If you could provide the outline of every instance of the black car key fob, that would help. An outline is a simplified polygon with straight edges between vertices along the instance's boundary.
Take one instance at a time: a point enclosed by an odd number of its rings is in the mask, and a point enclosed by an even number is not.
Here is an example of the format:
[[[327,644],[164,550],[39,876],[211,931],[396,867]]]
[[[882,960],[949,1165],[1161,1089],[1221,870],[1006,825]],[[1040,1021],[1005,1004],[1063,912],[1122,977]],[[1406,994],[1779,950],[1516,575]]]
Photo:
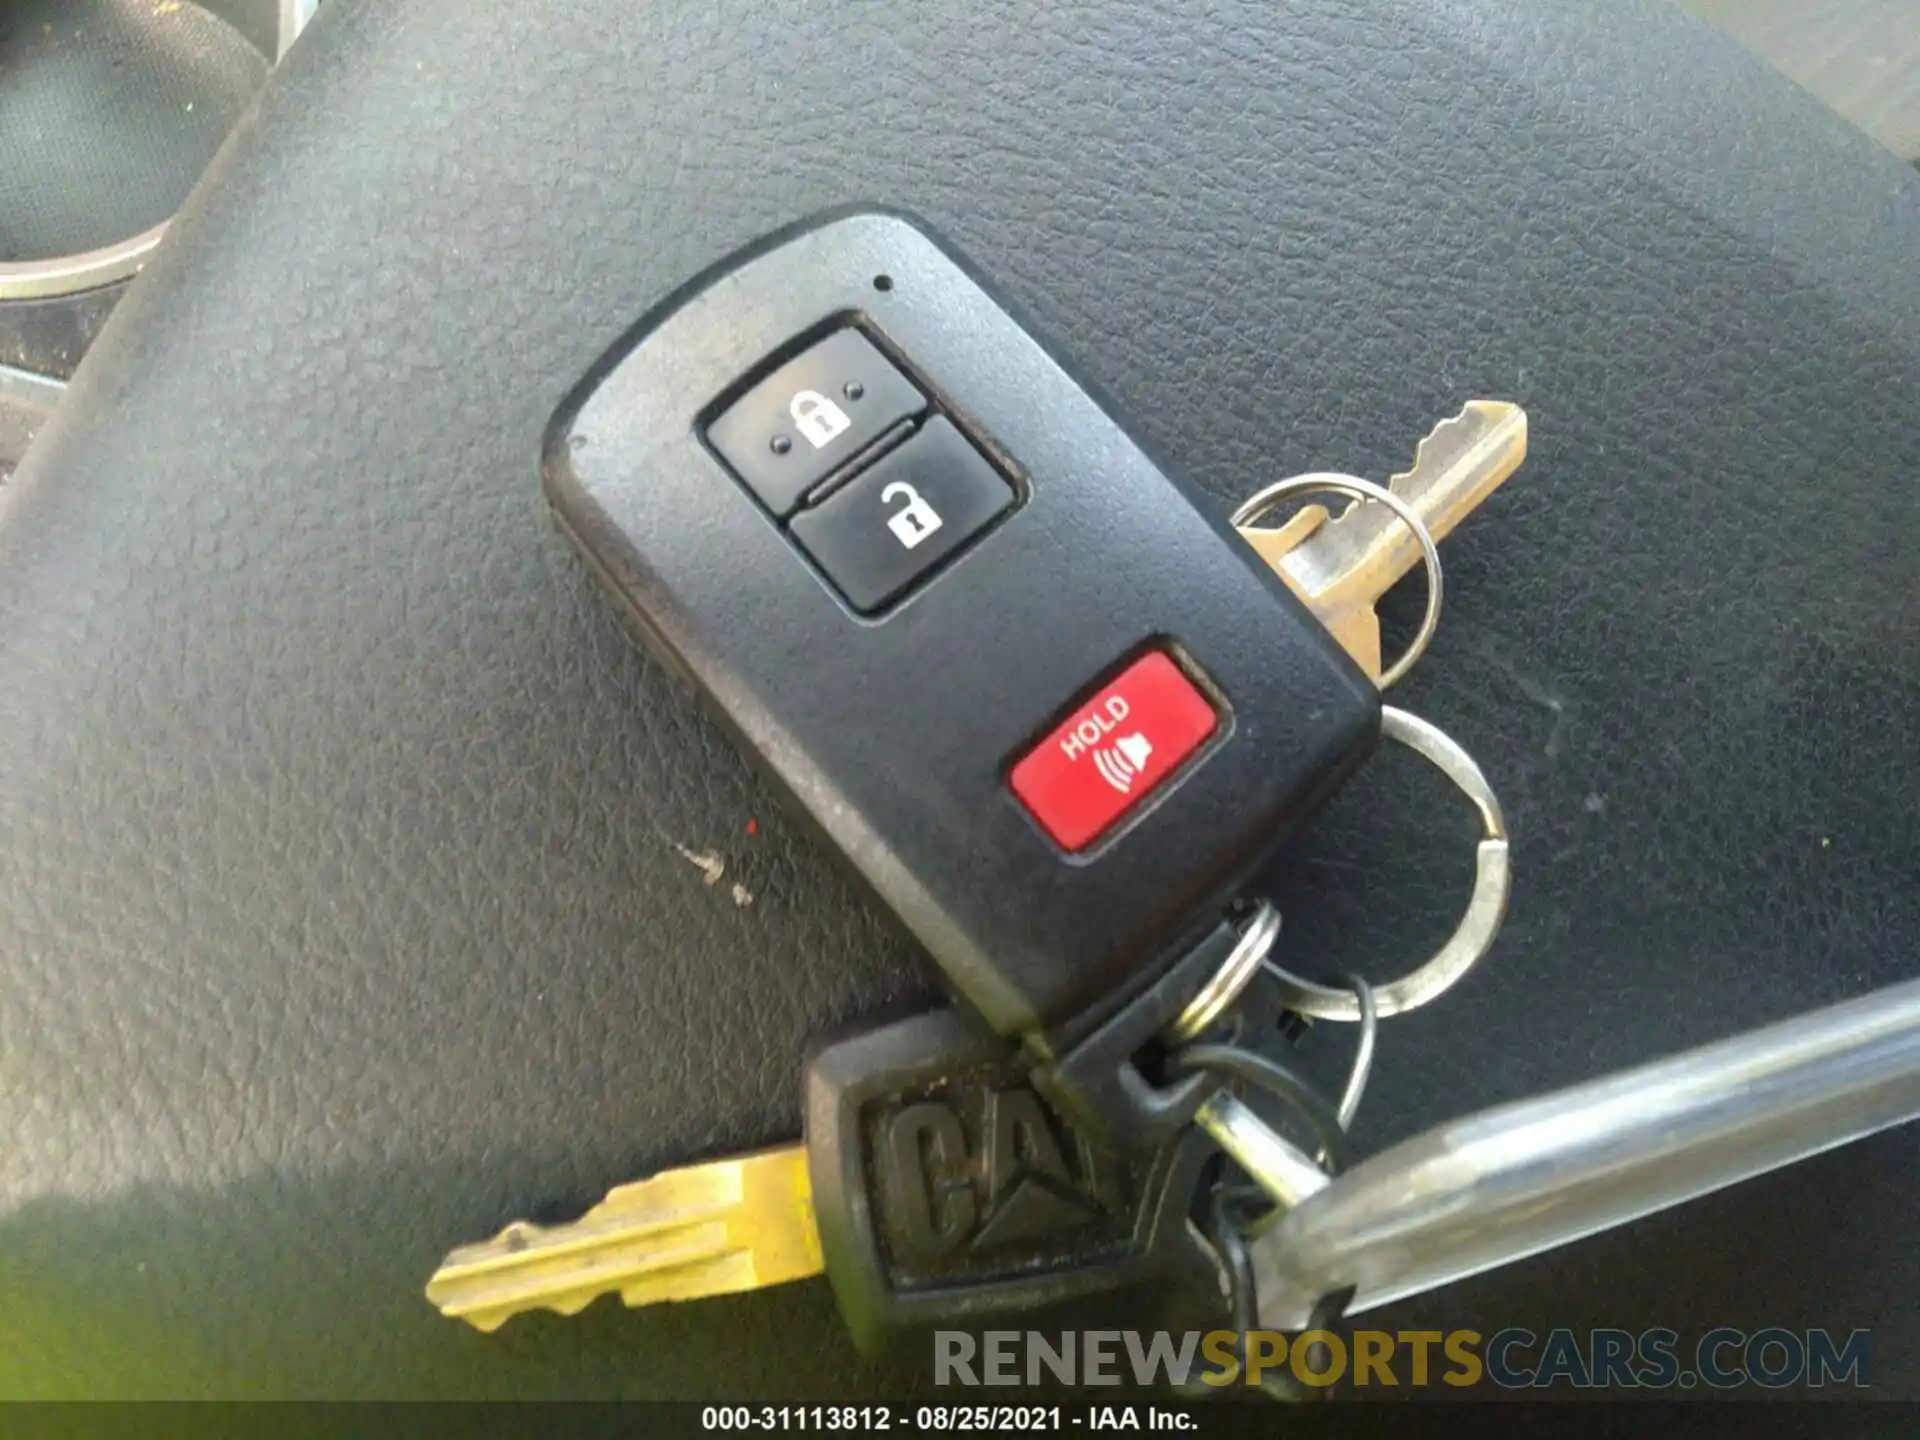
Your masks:
[[[1163,1011],[1209,977],[1179,969],[1260,860],[1364,759],[1379,737],[1378,691],[1309,613],[1212,510],[1199,505],[978,281],[907,218],[859,212],[776,237],[719,267],[623,342],[561,407],[546,441],[543,479],[557,520],[650,646],[693,682],[742,743],[934,956],[955,992],[1000,1034],[1023,1037],[1041,1058],[1065,1057],[1150,992]]]

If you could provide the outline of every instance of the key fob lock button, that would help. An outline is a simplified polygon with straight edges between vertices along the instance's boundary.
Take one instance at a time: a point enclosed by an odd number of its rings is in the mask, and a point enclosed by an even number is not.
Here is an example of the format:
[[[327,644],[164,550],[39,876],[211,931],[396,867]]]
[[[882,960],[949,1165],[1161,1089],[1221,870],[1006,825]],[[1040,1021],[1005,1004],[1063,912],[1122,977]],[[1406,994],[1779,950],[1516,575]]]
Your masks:
[[[845,328],[835,331],[767,375],[710,422],[706,431],[709,444],[776,518],[790,516],[810,491],[900,422],[923,412],[928,404],[918,388],[857,329]]]

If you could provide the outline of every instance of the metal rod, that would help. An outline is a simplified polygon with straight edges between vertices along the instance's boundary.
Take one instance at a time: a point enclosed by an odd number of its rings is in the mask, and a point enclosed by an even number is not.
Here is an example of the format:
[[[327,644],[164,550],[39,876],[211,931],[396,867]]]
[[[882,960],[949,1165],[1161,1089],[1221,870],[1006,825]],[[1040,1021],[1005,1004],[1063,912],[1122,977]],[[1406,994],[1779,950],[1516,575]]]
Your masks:
[[[1194,1121],[1280,1205],[1294,1206],[1329,1184],[1328,1176],[1307,1155],[1268,1127],[1254,1111],[1231,1093],[1222,1091],[1207,1101],[1196,1114]]]
[[[1436,1288],[1604,1230],[1920,1117],[1920,981],[1914,981],[1622,1073],[1449,1123],[1370,1158],[1288,1211],[1250,1244],[1262,1327],[1298,1330],[1322,1298],[1354,1287],[1348,1314]]]

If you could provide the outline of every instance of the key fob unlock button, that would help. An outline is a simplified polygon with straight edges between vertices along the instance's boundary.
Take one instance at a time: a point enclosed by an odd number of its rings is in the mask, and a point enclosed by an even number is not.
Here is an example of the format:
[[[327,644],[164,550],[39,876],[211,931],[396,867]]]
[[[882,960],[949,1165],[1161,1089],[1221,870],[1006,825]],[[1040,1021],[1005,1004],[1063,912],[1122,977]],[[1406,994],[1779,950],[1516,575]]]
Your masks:
[[[1084,850],[1155,791],[1218,729],[1219,717],[1208,699],[1164,652],[1154,651],[1136,661],[1075,711],[1012,768],[1009,787],[1056,843],[1069,852]]]
[[[882,608],[967,543],[1015,501],[1015,491],[983,455],[943,416],[934,416],[913,435],[816,506],[793,517],[790,533],[857,611],[869,614]]]

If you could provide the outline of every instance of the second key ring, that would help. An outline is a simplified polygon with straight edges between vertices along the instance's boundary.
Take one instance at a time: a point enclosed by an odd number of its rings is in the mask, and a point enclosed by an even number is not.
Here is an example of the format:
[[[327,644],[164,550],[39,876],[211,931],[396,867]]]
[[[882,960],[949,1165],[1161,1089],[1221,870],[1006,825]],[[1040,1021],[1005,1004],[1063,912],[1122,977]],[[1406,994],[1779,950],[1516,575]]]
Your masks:
[[[1464,917],[1449,940],[1427,961],[1399,979],[1375,988],[1373,996],[1378,1017],[1386,1018],[1418,1007],[1451,987],[1488,952],[1503,922],[1511,886],[1509,843],[1499,802],[1480,767],[1459,744],[1431,723],[1392,707],[1381,707],[1382,735],[1410,748],[1435,765],[1472,801],[1482,816],[1483,838],[1478,842],[1475,885]],[[1268,957],[1264,967],[1280,984],[1283,1004],[1295,1013],[1314,1018],[1357,1023],[1363,1018],[1361,1001],[1352,989],[1327,986],[1293,975]]]
[[[1316,472],[1293,477],[1271,484],[1244,501],[1229,518],[1235,528],[1251,525],[1287,500],[1313,494],[1333,493],[1346,495],[1359,502],[1376,501],[1390,508],[1411,531],[1420,545],[1428,582],[1427,605],[1419,630],[1403,655],[1380,675],[1378,685],[1383,691],[1401,679],[1424,654],[1438,628],[1443,598],[1443,572],[1437,545],[1428,527],[1409,503],[1386,487],[1359,477],[1331,472]]]

